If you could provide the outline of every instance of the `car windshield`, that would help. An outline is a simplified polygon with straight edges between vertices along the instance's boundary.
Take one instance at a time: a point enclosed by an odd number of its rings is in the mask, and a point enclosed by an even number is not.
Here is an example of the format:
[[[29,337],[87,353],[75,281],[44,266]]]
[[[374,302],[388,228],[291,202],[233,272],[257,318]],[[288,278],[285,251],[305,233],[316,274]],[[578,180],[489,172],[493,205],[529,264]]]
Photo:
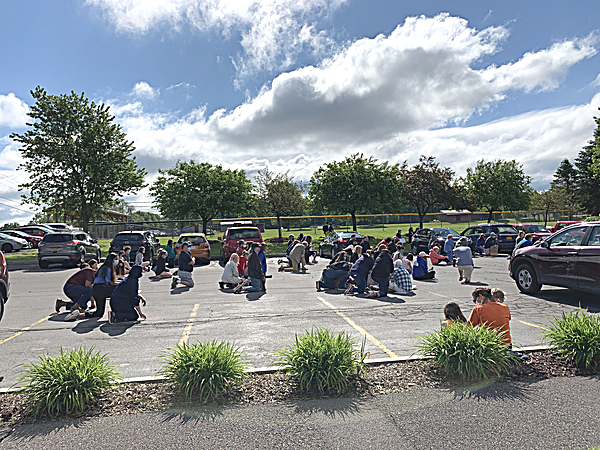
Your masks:
[[[535,224],[531,224],[527,225],[527,230],[530,232],[536,233],[537,232],[545,232],[545,233],[549,232],[547,228],[541,225]]]
[[[0,233],[0,238],[5,239],[13,239],[13,236],[8,235],[3,233]]]
[[[499,225],[495,228],[497,228],[499,233],[517,234],[517,232],[515,228],[511,226],[507,226]]]
[[[196,245],[201,244],[206,242],[206,240],[201,236],[187,236],[183,236],[182,235],[178,241],[180,243],[184,241],[189,241],[192,245]]]
[[[260,233],[258,229],[231,229],[229,235],[229,239],[235,239],[233,240],[244,239],[260,239]]]
[[[559,246],[580,246],[586,233],[587,227],[578,227],[566,230],[557,235],[550,240],[550,247]]]
[[[71,241],[74,239],[74,235],[70,234],[52,233],[54,234],[48,234],[44,236],[43,241],[45,243],[63,243]]]
[[[454,237],[459,237],[460,235],[455,230],[448,228],[434,228],[434,233],[437,233],[442,237],[446,238],[449,234],[453,236]]]
[[[353,236],[356,238],[362,238],[362,235],[361,235],[357,233],[347,232],[343,232],[339,234],[339,238],[340,237],[345,240],[348,239],[349,239]]]
[[[141,234],[119,234],[117,235],[116,235],[113,241],[116,242],[138,242],[143,241],[145,240],[143,235]]]

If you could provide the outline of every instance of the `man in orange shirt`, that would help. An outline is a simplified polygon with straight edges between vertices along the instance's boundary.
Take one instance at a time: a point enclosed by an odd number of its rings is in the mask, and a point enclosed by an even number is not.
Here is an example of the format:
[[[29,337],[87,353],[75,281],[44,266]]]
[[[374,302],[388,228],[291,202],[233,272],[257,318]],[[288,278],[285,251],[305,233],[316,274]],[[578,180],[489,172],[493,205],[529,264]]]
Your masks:
[[[470,315],[468,322],[475,326],[481,325],[485,323],[488,327],[497,329],[501,331],[505,331],[503,338],[504,343],[510,345],[511,341],[510,328],[509,324],[511,317],[509,307],[505,304],[496,302],[493,297],[489,288],[481,287],[477,287],[472,294],[473,300],[476,304]]]

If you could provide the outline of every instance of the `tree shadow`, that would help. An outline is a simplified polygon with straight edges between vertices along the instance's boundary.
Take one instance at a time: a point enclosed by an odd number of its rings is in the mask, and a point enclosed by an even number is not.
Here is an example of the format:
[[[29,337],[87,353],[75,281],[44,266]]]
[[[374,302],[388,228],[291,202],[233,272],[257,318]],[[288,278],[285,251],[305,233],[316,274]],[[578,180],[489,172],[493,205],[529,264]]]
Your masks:
[[[490,400],[517,400],[526,401],[530,399],[531,387],[532,383],[522,382],[511,382],[493,381],[491,382],[478,384],[469,386],[461,385],[454,386],[450,388],[456,399],[473,399],[485,401]]]
[[[334,397],[336,398],[315,399],[298,401],[297,403],[291,403],[283,405],[294,409],[294,413],[302,414],[306,413],[311,414],[323,414],[332,418],[345,418],[360,413],[361,406],[365,403],[364,399],[352,397]]]
[[[168,423],[173,424],[174,422],[178,424],[185,424],[191,422],[195,423],[195,424],[203,422],[214,422],[218,417],[222,417],[224,409],[233,409],[237,406],[212,406],[209,405],[205,406],[192,406],[188,408],[175,408],[164,411],[161,414],[163,417],[162,423]]]

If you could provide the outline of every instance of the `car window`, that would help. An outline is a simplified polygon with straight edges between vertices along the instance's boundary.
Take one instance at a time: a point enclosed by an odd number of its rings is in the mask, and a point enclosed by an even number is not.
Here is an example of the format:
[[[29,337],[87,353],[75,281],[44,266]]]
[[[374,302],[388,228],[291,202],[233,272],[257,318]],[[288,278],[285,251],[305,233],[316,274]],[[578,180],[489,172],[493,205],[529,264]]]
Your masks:
[[[541,225],[533,224],[529,225],[528,226],[528,231],[533,233],[542,232],[547,233],[548,231],[549,230],[545,227]]]
[[[85,234],[77,234],[76,236],[77,240],[84,241],[86,241],[87,240]]]
[[[510,226],[507,226],[499,225],[496,227],[499,233],[507,233],[514,234],[515,232],[515,231],[514,227]]]
[[[184,241],[188,241],[189,242],[193,245],[198,245],[203,243],[207,243],[203,236],[183,236],[178,240],[178,244]]]
[[[142,234],[119,234],[117,235],[116,235],[113,241],[116,242],[137,242],[145,240]]]
[[[232,239],[258,239],[260,238],[259,231],[256,229],[239,229],[237,230],[230,230],[230,233],[229,238]]]
[[[476,234],[478,235],[482,233],[483,231],[482,227],[478,226],[476,227],[472,227],[469,232],[468,234]]]
[[[549,244],[551,247],[564,246],[580,246],[587,230],[587,227],[579,227],[575,228],[571,228],[560,233],[549,240]]]
[[[587,245],[596,247],[600,246],[600,226],[596,226],[592,231]]]
[[[73,240],[74,236],[70,234],[66,234],[51,233],[44,235],[43,242],[46,243],[61,243],[68,242],[72,240]]]

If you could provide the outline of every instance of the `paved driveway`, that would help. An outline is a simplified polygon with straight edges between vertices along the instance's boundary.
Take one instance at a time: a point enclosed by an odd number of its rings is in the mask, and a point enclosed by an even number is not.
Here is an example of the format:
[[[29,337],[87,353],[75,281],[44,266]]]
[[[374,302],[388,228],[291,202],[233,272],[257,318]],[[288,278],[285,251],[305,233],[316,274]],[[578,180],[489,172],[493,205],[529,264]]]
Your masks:
[[[412,355],[420,337],[439,327],[444,303],[457,300],[466,316],[472,307],[470,293],[474,287],[460,285],[455,267],[440,267],[436,268],[438,278],[432,282],[416,282],[418,288],[415,295],[392,295],[386,299],[372,299],[344,296],[342,292],[316,292],[315,283],[325,265],[324,260],[310,267],[307,274],[277,273],[276,258],[269,261],[269,271],[274,277],[267,282],[268,292],[237,295],[217,289],[222,269],[216,262],[194,270],[195,288],[170,290],[170,280],[153,281],[145,275],[141,282],[142,292],[149,302],[145,310],[148,320],[133,324],[108,324],[106,318],[64,322],[65,312],[51,317],[56,297],[63,297],[62,286],[75,269],[54,269],[42,271],[35,267],[14,268],[10,273],[12,292],[0,330],[0,371],[5,378],[0,387],[8,387],[18,379],[18,364],[34,361],[37,355],[83,346],[105,352],[125,377],[155,375],[161,364],[161,352],[183,339],[192,342],[198,340],[227,339],[243,347],[248,363],[255,367],[271,365],[275,360],[274,352],[293,341],[294,334],[318,326],[347,331],[357,338],[359,344],[367,334],[367,348],[371,358]],[[552,317],[582,305],[600,312],[600,303],[595,298],[563,289],[546,287],[536,296],[521,295],[508,275],[506,257],[476,258],[476,270],[473,277],[474,284],[500,288],[505,290],[512,315],[511,332],[515,346],[529,346],[541,344],[541,332]]]

